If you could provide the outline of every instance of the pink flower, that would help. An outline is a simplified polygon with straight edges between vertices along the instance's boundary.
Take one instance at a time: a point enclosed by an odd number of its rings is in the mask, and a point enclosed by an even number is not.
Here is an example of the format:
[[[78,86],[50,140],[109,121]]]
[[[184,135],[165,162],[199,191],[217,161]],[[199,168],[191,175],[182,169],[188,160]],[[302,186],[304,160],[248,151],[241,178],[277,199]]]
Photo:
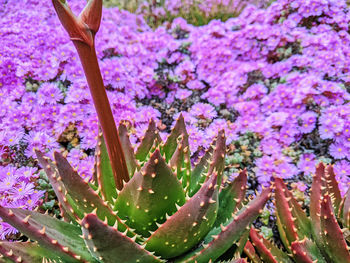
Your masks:
[[[341,144],[338,143],[334,143],[330,145],[329,150],[330,154],[336,159],[350,158],[350,149]]]

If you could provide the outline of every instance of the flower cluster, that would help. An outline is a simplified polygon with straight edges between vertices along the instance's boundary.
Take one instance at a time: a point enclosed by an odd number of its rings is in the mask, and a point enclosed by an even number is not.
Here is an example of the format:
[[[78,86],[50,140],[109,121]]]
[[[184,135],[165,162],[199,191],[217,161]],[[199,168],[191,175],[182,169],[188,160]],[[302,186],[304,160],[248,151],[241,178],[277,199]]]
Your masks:
[[[37,169],[32,167],[25,167],[17,168],[11,165],[5,167],[0,165],[0,205],[6,207],[18,207],[25,208],[31,210],[35,208],[40,202],[43,192],[35,189],[35,178],[37,177],[36,172]],[[0,239],[3,239],[7,236],[12,235],[17,233],[17,230],[8,224],[4,222],[0,222]]]
[[[116,123],[127,120],[131,142],[136,146],[152,117],[157,122],[163,139],[169,130],[162,125],[170,125],[181,112],[188,126],[191,150],[198,157],[221,129],[225,129],[228,144],[232,144],[248,132],[253,133],[258,138],[261,157],[251,160],[249,170],[260,184],[267,184],[273,174],[286,179],[300,178],[312,174],[317,163],[322,160],[333,164],[342,190],[346,189],[349,182],[350,166],[350,73],[350,35],[347,30],[350,18],[346,1],[277,0],[264,10],[249,4],[239,16],[225,21],[213,20],[207,25],[199,27],[191,25],[181,18],[152,30],[141,16],[114,8],[105,9],[96,44],[99,62]],[[0,166],[1,202],[9,206],[22,206],[33,207],[39,204],[40,192],[35,193],[33,179],[36,175],[36,170],[21,163],[11,164],[19,153],[13,150],[19,144],[27,146],[23,154],[28,158],[34,157],[34,149],[50,152],[57,150],[65,151],[71,164],[86,178],[91,178],[93,166],[93,153],[98,132],[98,121],[77,55],[66,34],[61,27],[50,2],[9,0],[1,4],[0,38],[2,44],[0,48]],[[76,13],[84,6],[85,1],[73,0],[69,4]],[[27,171],[26,179],[20,178]],[[25,203],[32,200],[30,205]]]

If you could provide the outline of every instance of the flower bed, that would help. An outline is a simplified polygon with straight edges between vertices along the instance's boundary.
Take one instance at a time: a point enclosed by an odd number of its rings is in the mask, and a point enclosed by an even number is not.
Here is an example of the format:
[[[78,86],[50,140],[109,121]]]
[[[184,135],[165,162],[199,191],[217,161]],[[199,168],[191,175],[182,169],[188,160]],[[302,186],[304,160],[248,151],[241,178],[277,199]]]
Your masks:
[[[199,27],[191,25],[181,18],[152,30],[140,16],[113,8],[105,9],[96,45],[103,77],[116,121],[127,120],[133,145],[137,145],[151,118],[157,120],[163,139],[174,121],[181,111],[188,126],[191,150],[197,158],[209,144],[220,129],[225,128],[229,152],[227,161],[230,167],[225,175],[234,177],[240,168],[248,167],[251,188],[258,188],[262,184],[268,184],[273,175],[295,182],[301,191],[309,188],[310,176],[320,160],[333,164],[343,194],[349,182],[350,166],[350,106],[349,102],[350,36],[348,32],[349,10],[345,1],[298,1],[280,0],[263,10],[250,5],[237,17],[224,22],[213,20],[207,25]],[[93,154],[98,130],[97,118],[75,50],[61,27],[50,3],[32,0],[23,2],[10,0],[1,2],[0,53],[0,100],[1,104],[0,121],[0,205],[32,209],[41,204],[42,188],[38,187],[38,173],[34,152],[35,148],[44,151],[62,150],[83,177],[91,178],[94,164]],[[0,223],[1,238],[16,232],[8,224]],[[82,9],[86,1],[70,1],[74,11]]]

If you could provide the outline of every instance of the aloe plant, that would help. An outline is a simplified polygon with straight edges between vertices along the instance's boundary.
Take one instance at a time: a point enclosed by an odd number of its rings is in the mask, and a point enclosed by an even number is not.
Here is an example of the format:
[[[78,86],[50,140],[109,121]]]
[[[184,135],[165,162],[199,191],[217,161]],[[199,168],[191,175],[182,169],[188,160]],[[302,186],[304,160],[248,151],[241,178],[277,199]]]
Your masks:
[[[347,205],[349,201],[349,191],[342,199],[332,166],[325,167],[321,162],[316,169],[311,188],[309,215],[304,211],[285,184],[281,178],[275,178],[275,202],[277,222],[280,237],[284,245],[285,251],[281,250],[260,235],[256,229],[252,228],[250,231],[250,240],[252,241],[247,243],[244,250],[251,260],[256,263],[261,262],[261,258],[265,262],[295,262],[299,263],[308,262],[332,262],[337,263],[350,262],[350,255],[346,240],[348,236],[348,221],[349,209]]]
[[[116,128],[101,77],[94,46],[94,38],[99,28],[102,9],[102,0],[90,0],[78,18],[73,14],[64,0],[53,0],[54,6],[61,21],[78,51],[96,108],[101,128],[97,144],[94,182],[85,182],[60,153],[54,152],[54,162],[40,152],[36,152],[40,164],[44,168],[60,204],[61,214],[60,219],[36,212],[15,208],[0,207],[0,217],[18,229],[31,240],[36,242],[0,242],[0,262],[124,262],[212,262],[218,259],[226,260],[231,255],[241,252],[248,237],[249,226],[261,211],[270,196],[271,189],[266,187],[256,199],[244,202],[247,174],[243,170],[233,182],[225,182],[223,176],[225,152],[225,138],[224,131],[220,131],[215,141],[196,165],[192,167],[189,149],[188,136],[183,117],[180,116],[166,141],[162,141],[157,131],[154,121],[150,121],[149,127],[138,148],[134,150],[130,143],[126,126],[121,124]]]

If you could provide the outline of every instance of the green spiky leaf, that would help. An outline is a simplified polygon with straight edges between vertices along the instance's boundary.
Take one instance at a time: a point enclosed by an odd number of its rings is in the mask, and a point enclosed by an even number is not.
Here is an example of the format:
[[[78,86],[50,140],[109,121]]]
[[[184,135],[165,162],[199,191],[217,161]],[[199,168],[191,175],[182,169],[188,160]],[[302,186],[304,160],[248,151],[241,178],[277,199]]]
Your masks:
[[[99,132],[97,146],[96,145],[95,156],[96,160],[95,169],[96,177],[95,179],[97,183],[101,190],[102,195],[106,201],[112,202],[112,200],[117,198],[117,190],[115,182],[112,168],[108,154],[104,138],[103,137],[102,132]]]
[[[125,125],[124,124],[120,124],[118,130],[119,135],[122,147],[123,147],[124,154],[130,178],[134,175],[134,173],[138,167],[135,156],[133,147],[132,146],[130,142],[127,129]]]
[[[0,244],[0,253],[5,256],[8,261],[3,261],[6,262],[37,263],[43,263],[43,257],[50,260],[58,262],[62,262],[60,258],[56,254],[49,250],[42,247],[37,244],[29,242],[12,242],[2,241]],[[0,262],[2,262],[1,260],[0,258]]]
[[[293,257],[294,258],[296,262],[305,263],[314,263],[316,259],[318,263],[325,263],[327,262],[322,255],[316,244],[311,241],[307,238],[306,237],[302,240],[298,241],[294,241],[291,245],[291,249]]]
[[[178,178],[182,183],[183,187],[185,188],[189,187],[191,174],[191,164],[190,155],[189,151],[188,138],[186,140],[185,136],[180,136],[179,139],[181,139],[178,144],[176,150],[173,155],[170,161],[170,165],[176,172],[176,174]]]
[[[135,158],[141,162],[145,161],[147,156],[155,142],[157,144],[161,143],[161,139],[160,137],[154,121],[155,120],[151,119],[147,130],[145,134],[142,139],[140,144],[136,151]]]
[[[35,151],[38,158],[40,164],[44,169],[47,176],[56,195],[60,205],[61,211],[61,213],[63,217],[66,221],[73,221],[77,218],[74,213],[72,207],[67,200],[65,193],[67,192],[65,187],[62,181],[61,180],[57,180],[59,176],[59,174],[56,165],[54,165],[52,161],[45,157],[44,154],[39,151]]]
[[[220,204],[216,221],[214,225],[216,227],[220,226],[220,224],[224,223],[231,218],[236,209],[240,208],[241,204],[245,197],[247,178],[246,170],[242,171],[233,181],[234,182],[229,182],[222,190],[219,195],[219,202]]]
[[[82,221],[84,237],[91,252],[100,260],[105,263],[150,263],[163,262],[139,245],[132,239],[116,230],[115,228],[111,227],[99,220],[97,216],[93,214],[89,214],[84,217],[83,222]]]
[[[204,263],[215,260],[226,251],[231,247],[232,243],[238,241],[245,231],[247,229],[249,229],[250,225],[254,220],[261,212],[267,201],[271,195],[271,188],[265,188],[259,196],[248,203],[248,205],[244,207],[234,216],[232,220],[228,221],[226,225],[222,225],[218,234],[217,235],[218,229],[214,228],[207,236],[204,240],[204,244],[195,250],[180,258],[178,262],[182,261],[187,263],[192,262]]]
[[[336,220],[334,213],[332,209],[331,200],[329,194],[325,194],[321,203],[321,210],[320,216],[322,232],[321,233],[325,249],[330,259],[335,263],[350,262],[350,254],[347,248],[346,242],[339,226]]]
[[[9,223],[31,239],[38,241],[39,245],[46,249],[50,250],[67,262],[80,262],[76,257],[80,257],[90,262],[95,262],[86,248],[83,239],[79,237],[82,233],[80,227],[68,223],[54,218],[47,215],[45,215],[32,211],[15,208],[9,209],[0,206],[0,217],[5,221]]]
[[[180,136],[182,135],[185,142],[187,141],[187,143],[184,143],[184,147],[188,146],[188,133],[187,133],[185,124],[183,116],[182,117],[182,113],[177,120],[174,127],[173,128],[165,143],[164,144],[163,149],[166,159],[167,162],[169,162],[177,148],[178,141],[177,141]]]
[[[332,200],[334,208],[335,213],[338,214],[339,209],[342,199],[338,183],[336,179],[336,178],[333,167],[332,165],[328,165],[326,168],[325,178],[326,180],[327,186],[327,190],[330,194],[332,196]]]
[[[222,177],[225,165],[226,145],[225,131],[221,129],[218,133],[214,150],[211,162],[209,167],[208,174],[210,174],[214,171],[218,173],[218,185],[221,186],[222,182]]]
[[[209,162],[213,152],[213,148],[211,145],[208,150],[205,153],[200,159],[196,166],[193,169],[191,175],[190,183],[189,196],[193,196],[200,188],[202,183],[205,181],[209,167]]]
[[[156,222],[160,223],[165,221],[166,214],[173,214],[176,210],[176,204],[180,206],[185,203],[185,194],[181,185],[161,155],[159,150],[156,150],[151,156],[149,160],[139,172],[135,174],[130,181],[119,194],[115,207],[119,212],[123,219],[126,219],[129,226],[133,228],[139,233],[149,237],[149,231],[153,231],[157,229]]]
[[[262,261],[261,261],[259,256],[256,252],[253,245],[252,244],[249,240],[246,243],[245,247],[244,248],[244,252],[253,263],[262,263]]]
[[[159,227],[149,238],[146,242],[146,249],[150,251],[154,251],[164,258],[170,258],[178,256],[189,250],[199,242],[210,230],[216,218],[218,206],[218,193],[216,185],[217,175],[213,174],[196,194],[189,200],[173,215],[168,218],[166,222]]]

